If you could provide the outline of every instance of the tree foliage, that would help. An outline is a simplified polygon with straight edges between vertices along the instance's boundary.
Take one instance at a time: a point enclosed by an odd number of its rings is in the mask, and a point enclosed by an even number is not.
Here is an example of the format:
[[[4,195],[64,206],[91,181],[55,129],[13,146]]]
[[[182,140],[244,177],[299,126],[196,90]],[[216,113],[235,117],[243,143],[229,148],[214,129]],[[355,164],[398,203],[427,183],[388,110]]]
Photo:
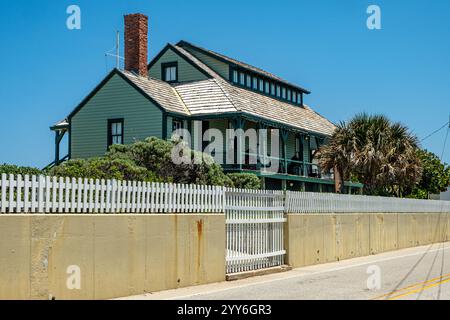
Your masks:
[[[127,159],[91,158],[93,159],[80,159],[70,160],[49,170],[48,174],[52,176],[95,179],[105,179],[128,180],[146,181],[153,182],[160,181],[161,179],[153,173],[145,168],[139,166]]]
[[[387,117],[380,115],[369,115],[364,113],[356,116],[348,122],[340,123],[331,138],[330,143],[322,147],[319,154],[319,162],[322,168],[326,170],[334,169],[339,171],[345,180],[351,179],[365,184],[365,194],[392,196],[402,196],[410,192],[420,180],[422,173],[422,166],[421,161],[417,154],[418,144],[417,138],[409,132],[408,128],[399,123],[393,123]]]
[[[142,167],[154,173],[165,181],[184,184],[216,185],[219,186],[233,186],[231,179],[225,175],[221,166],[214,162],[213,158],[209,155],[192,150],[182,141],[166,141],[151,136],[143,141],[128,145],[120,145],[112,146],[106,156],[107,159],[127,159]],[[174,162],[174,158],[181,160]]]
[[[422,176],[420,181],[416,187],[413,190],[410,197],[415,198],[424,199],[428,199],[430,194],[438,194],[442,192],[445,192],[450,184],[450,167],[446,164],[441,162],[438,156],[432,153],[425,150],[418,150],[417,153],[422,162],[423,170]]]

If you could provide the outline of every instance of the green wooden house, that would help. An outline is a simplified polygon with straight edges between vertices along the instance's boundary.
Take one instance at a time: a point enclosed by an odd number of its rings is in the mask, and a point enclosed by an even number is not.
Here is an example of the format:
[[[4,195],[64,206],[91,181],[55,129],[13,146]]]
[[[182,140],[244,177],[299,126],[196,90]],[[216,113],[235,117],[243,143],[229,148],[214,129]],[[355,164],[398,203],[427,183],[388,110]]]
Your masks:
[[[280,169],[275,174],[263,177],[265,188],[330,192],[335,191],[333,174],[321,172],[314,157],[319,147],[326,142],[336,128],[332,123],[305,104],[305,97],[309,91],[258,68],[184,41],[174,44],[167,44],[148,65],[147,50],[148,18],[141,14],[125,15],[125,70],[115,69],[62,121],[51,127],[55,134],[55,163],[68,159],[102,156],[111,144],[126,144],[152,136],[169,139],[173,130],[183,128],[190,131],[194,140],[207,129],[216,128],[225,133],[225,129],[279,129],[281,149],[279,155]],[[251,172],[262,176],[260,165],[249,165],[245,163],[237,165],[224,165],[224,169],[230,172]],[[69,137],[69,151],[67,157],[60,159],[59,143],[66,133]],[[360,192],[362,185],[357,183],[345,182],[347,192]],[[248,156],[249,150],[245,150],[243,157]]]

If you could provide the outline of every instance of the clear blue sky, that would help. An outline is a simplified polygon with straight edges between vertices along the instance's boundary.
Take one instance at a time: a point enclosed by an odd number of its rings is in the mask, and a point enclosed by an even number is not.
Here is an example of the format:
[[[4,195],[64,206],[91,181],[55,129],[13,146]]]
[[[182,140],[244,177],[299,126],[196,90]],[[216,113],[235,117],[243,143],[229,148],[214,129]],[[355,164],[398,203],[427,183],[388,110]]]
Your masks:
[[[106,0],[41,1],[33,0],[1,0],[0,8],[0,162],[42,167],[52,161],[54,152],[54,136],[49,130],[50,125],[63,118],[94,88],[114,65],[113,58],[106,65],[104,53],[114,47],[116,30],[123,31],[123,14],[141,12],[150,16],[150,59],[168,42],[174,43],[183,39],[260,67],[311,90],[313,94],[306,98],[306,103],[333,121],[346,120],[358,112],[382,113],[409,126],[421,138],[447,122],[450,110],[450,1],[400,0],[344,0],[247,1],[239,0],[218,1]],[[369,4],[378,4],[382,10],[382,31],[369,31],[366,27],[366,10]],[[72,4],[80,5],[82,12],[82,31],[69,31],[66,27],[66,8]],[[424,142],[424,147],[438,154],[442,152],[445,131]],[[444,160],[450,162],[450,148],[446,149]]]

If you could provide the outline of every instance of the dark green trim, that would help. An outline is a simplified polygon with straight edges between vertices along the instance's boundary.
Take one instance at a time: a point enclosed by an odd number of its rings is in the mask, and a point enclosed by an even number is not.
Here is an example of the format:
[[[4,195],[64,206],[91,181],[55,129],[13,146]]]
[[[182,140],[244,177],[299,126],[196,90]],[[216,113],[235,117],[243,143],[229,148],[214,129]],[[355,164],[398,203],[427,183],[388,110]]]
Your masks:
[[[124,118],[119,118],[115,119],[108,119],[107,122],[107,151],[112,144],[113,146],[112,139],[112,134],[111,125],[114,123],[121,123],[122,125],[122,131],[121,136],[122,140],[122,144],[124,144],[124,127]]]
[[[167,121],[168,115],[165,111],[163,114],[162,120],[163,118],[162,122],[163,120],[162,129],[162,138],[163,140],[167,140]]]
[[[173,51],[191,65],[203,74],[208,78],[212,78],[212,76],[207,72],[196,64],[179,50],[176,47],[169,43],[162,49],[159,53],[148,65],[148,70],[150,70],[158,61],[168,50],[172,50]]]
[[[68,141],[68,158],[69,160],[72,159],[72,130],[72,126],[71,119],[69,119],[69,129],[68,134],[69,132]]]
[[[284,84],[283,82],[273,80],[272,78],[260,76],[260,75],[247,69],[240,67],[236,67],[230,66],[229,71],[230,83],[233,85],[246,90],[274,99],[281,102],[290,104],[297,107],[304,107],[303,100],[303,96],[306,92],[298,89],[291,85]],[[301,97],[299,102],[294,102],[287,99],[287,92],[286,95],[286,99],[282,98],[282,96],[278,97],[276,94],[272,94],[270,89],[272,85],[279,86],[281,91],[284,88],[291,91],[291,97],[294,92],[296,97],[299,93]],[[251,78],[251,86],[248,88],[246,80],[244,85],[240,83],[240,74],[244,74],[246,78],[248,74]],[[254,77],[257,77],[258,84],[258,88],[256,89],[253,88],[253,81]],[[238,74],[238,81],[234,82],[233,72],[236,71]],[[263,89],[261,92],[259,85],[259,80],[263,80]],[[269,86],[269,92],[267,93],[265,89],[266,82]]]
[[[281,129],[285,129],[289,131],[294,133],[298,133],[306,135],[319,137],[325,139],[330,137],[324,134],[312,131],[301,129],[288,125],[257,116],[248,114],[241,112],[231,112],[219,114],[188,115],[171,112],[167,112],[168,115],[181,118],[188,120],[207,120],[222,119],[226,120],[233,119],[239,117],[261,124],[265,125],[267,127],[272,127]]]
[[[51,126],[50,129],[51,131],[55,131],[66,130],[70,128],[70,126],[68,123],[67,125],[57,126],[59,125]]]
[[[243,171],[241,172],[252,173],[260,177],[273,178],[271,179],[285,180],[298,181],[310,183],[333,185],[336,184],[334,180],[321,179],[317,178],[305,177],[292,175],[278,174],[269,175],[265,174],[264,175],[259,172],[250,170],[244,170],[246,169],[240,171]],[[344,182],[344,186],[348,187],[357,188],[363,188],[364,186],[363,184],[352,182],[346,181],[348,182]]]
[[[262,72],[258,72],[255,70],[250,69],[242,65],[237,64],[217,54],[215,54],[207,50],[203,49],[183,40],[177,43],[176,46],[185,48],[187,47],[200,52],[210,57],[227,64],[230,66],[244,69],[261,76],[262,77],[268,78],[274,81],[282,83],[285,85],[295,88],[297,90],[303,91],[304,93],[309,94],[312,92],[299,86],[294,85],[286,81],[281,81],[274,76],[272,77]],[[256,69],[256,67],[252,67]]]

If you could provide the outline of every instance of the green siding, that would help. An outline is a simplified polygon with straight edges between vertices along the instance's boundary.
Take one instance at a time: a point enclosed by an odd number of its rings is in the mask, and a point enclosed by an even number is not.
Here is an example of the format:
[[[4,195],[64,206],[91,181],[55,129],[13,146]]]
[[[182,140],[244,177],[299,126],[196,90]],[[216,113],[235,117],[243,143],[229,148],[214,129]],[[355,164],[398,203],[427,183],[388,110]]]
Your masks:
[[[228,64],[218,60],[200,52],[197,50],[190,48],[189,47],[189,52],[191,53],[201,61],[212,69],[224,78],[228,80],[229,80],[229,66]]]
[[[105,155],[107,148],[107,123],[108,119],[124,118],[124,142],[128,144],[138,140],[142,140],[150,136],[162,137],[162,111],[143,96],[118,75],[114,75],[110,80],[72,119],[71,134],[71,153],[72,159],[81,158],[87,158]]]
[[[161,63],[178,62],[178,82],[184,82],[193,81],[206,80],[207,78],[203,73],[193,66],[171,49],[169,49],[163,54],[149,70],[149,76],[153,78],[162,79]]]

